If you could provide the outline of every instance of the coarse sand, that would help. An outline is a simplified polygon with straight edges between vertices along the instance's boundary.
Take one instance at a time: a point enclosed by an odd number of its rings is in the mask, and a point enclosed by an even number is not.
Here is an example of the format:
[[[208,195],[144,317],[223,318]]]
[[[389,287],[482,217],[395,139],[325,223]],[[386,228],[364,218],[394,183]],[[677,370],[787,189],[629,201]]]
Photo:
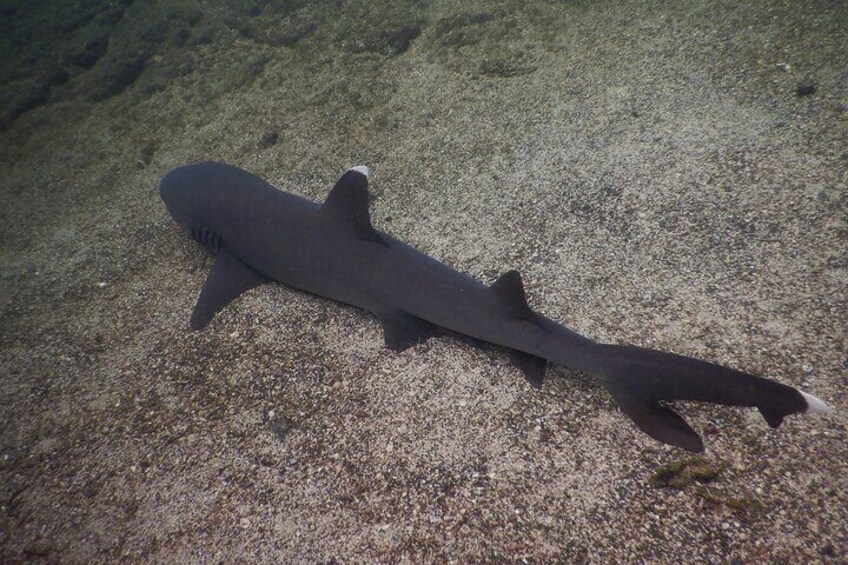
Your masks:
[[[848,119],[848,5],[844,2],[562,2],[337,1],[6,2],[0,3],[3,29],[0,110],[0,553],[1,562],[334,563],[560,562],[567,563],[844,563],[848,558]],[[204,332],[188,332],[188,319],[212,257],[177,229],[158,197],[158,180],[172,167],[209,158],[250,170],[285,190],[319,201],[349,165],[371,167],[373,225],[488,283],[510,268],[523,272],[531,307],[594,339],[668,350],[760,374],[816,394],[836,409],[830,416],[791,416],[779,430],[770,430],[756,411],[690,403],[677,405],[708,445],[706,455],[695,457],[642,435],[592,378],[556,366],[540,391],[532,389],[502,351],[439,337],[397,355],[385,349],[377,320],[367,313],[271,284],[252,290],[224,310]]]

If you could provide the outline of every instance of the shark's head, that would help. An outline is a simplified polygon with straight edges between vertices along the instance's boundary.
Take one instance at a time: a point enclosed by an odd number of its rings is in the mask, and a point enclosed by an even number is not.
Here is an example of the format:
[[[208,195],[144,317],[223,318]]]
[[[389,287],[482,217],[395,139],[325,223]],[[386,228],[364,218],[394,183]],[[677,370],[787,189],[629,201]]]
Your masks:
[[[191,231],[191,219],[198,208],[195,201],[201,197],[197,180],[197,166],[193,165],[176,168],[165,175],[161,181],[159,189],[160,196],[172,218],[187,232]]]
[[[176,168],[165,175],[160,183],[160,196],[172,217],[187,234],[200,243],[216,250],[222,242],[216,228],[220,223],[220,216],[227,213],[229,208],[225,191],[225,187],[237,185],[237,179],[232,179],[233,171],[239,171],[232,166],[211,162],[207,162]]]

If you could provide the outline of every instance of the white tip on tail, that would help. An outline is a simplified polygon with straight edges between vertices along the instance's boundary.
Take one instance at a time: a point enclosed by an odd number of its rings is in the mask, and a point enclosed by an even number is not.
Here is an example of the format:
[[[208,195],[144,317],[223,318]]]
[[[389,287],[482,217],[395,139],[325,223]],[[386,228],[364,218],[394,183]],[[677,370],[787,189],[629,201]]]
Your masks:
[[[367,177],[369,177],[370,172],[368,167],[366,166],[361,165],[357,166],[353,166],[351,170],[358,172],[366,176]]]
[[[801,391],[799,391],[804,398],[807,404],[807,412],[823,413],[824,414],[832,412],[832,408],[823,401],[815,396]]]

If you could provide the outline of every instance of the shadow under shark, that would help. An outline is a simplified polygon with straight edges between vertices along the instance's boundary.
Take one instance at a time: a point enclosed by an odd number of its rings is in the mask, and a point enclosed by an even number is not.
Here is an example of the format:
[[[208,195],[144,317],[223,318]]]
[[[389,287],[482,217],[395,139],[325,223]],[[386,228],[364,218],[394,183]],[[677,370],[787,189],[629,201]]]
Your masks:
[[[398,353],[444,329],[504,347],[533,386],[540,388],[548,361],[595,376],[642,431],[659,441],[699,453],[705,449],[700,437],[678,414],[661,402],[678,400],[706,402],[757,408],[771,427],[778,427],[787,415],[808,411],[827,412],[830,408],[818,398],[781,383],[692,358],[644,348],[597,343],[531,310],[518,271],[509,271],[488,287],[372,227],[368,207],[368,168],[355,166],[344,174],[321,205],[280,190],[248,172],[226,164],[207,162],[174,169],[161,180],[160,195],[172,217],[193,239],[214,251],[216,258],[192,314],[190,324],[196,331],[206,326],[217,312],[250,288],[274,280],[297,289],[369,310],[381,320],[386,346]]]

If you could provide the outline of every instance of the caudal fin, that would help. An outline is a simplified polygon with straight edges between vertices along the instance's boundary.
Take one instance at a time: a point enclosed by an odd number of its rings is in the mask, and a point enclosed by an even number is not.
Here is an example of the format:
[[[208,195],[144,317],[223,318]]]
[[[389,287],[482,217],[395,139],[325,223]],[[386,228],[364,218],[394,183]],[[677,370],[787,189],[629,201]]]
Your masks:
[[[814,396],[777,382],[718,365],[670,353],[630,346],[602,345],[598,344],[598,369],[592,372],[599,377],[625,414],[631,418],[641,430],[659,441],[699,453],[705,449],[701,437],[676,413],[659,402],[669,400],[697,401],[736,406],[752,406],[757,408],[771,427],[777,428],[787,415],[804,412],[829,412],[830,408],[822,401]]]

